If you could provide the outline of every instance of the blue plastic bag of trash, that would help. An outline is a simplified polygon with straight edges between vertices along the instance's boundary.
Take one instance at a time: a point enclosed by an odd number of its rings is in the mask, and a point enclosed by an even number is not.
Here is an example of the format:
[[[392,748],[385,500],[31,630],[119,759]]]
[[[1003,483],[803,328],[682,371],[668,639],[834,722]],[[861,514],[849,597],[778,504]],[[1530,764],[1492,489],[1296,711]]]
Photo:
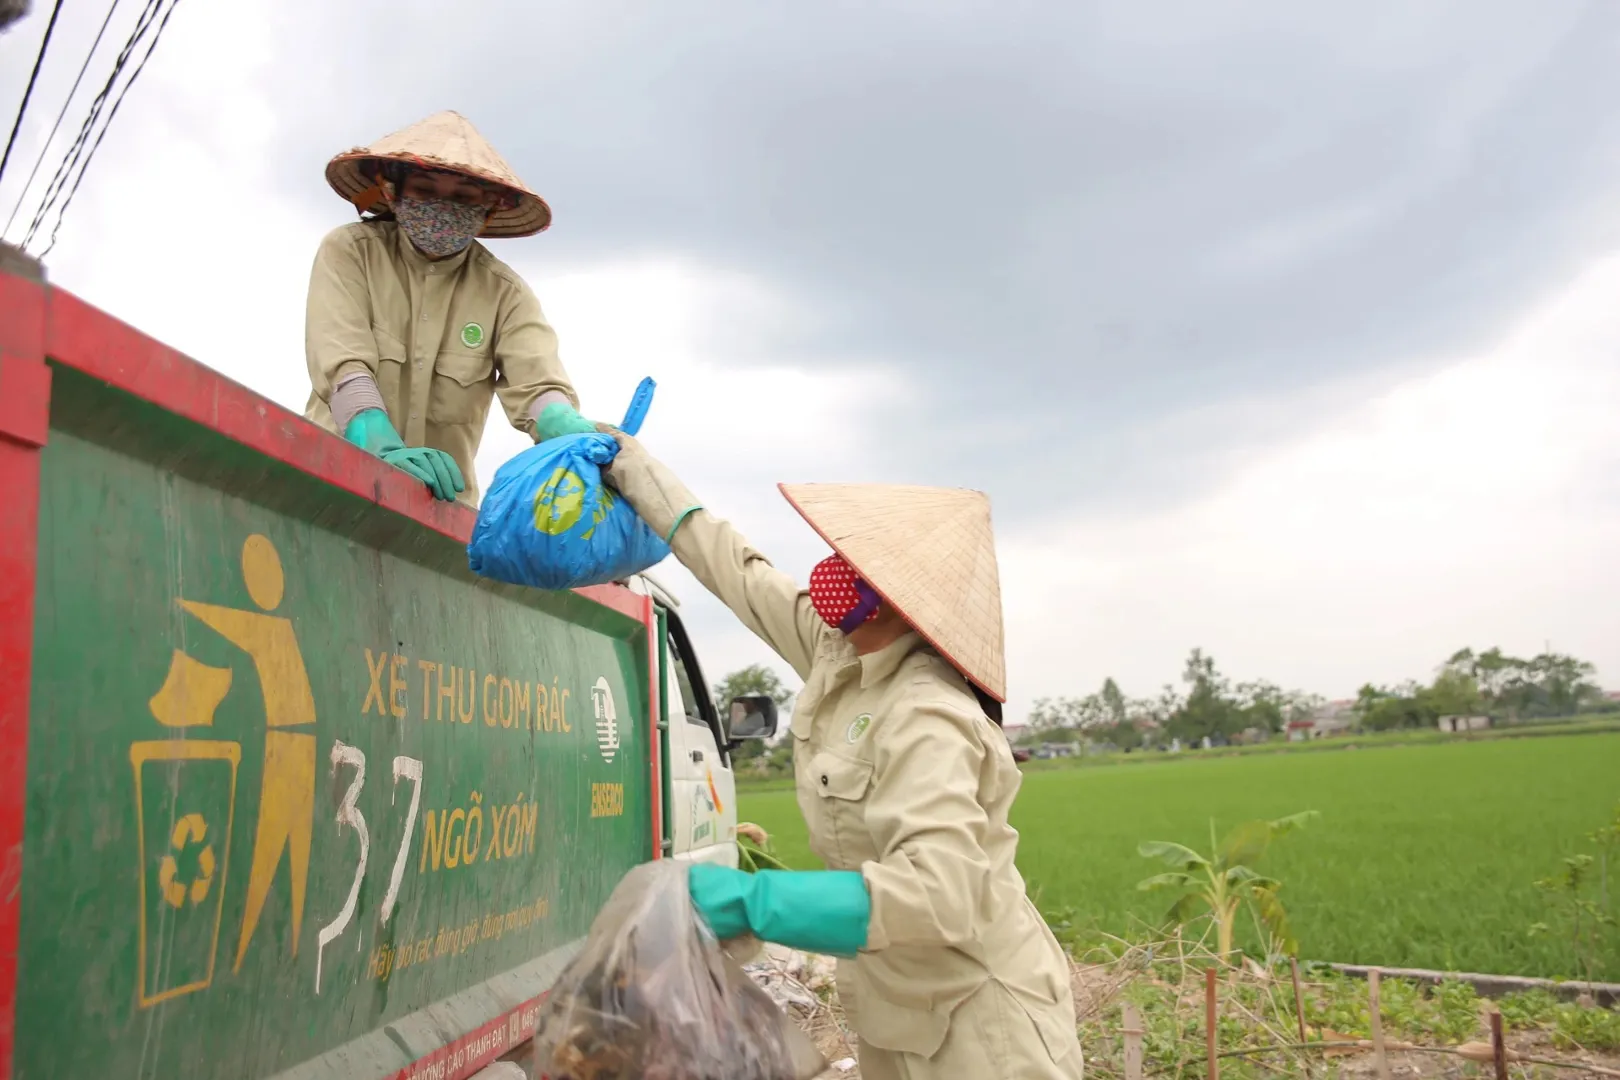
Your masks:
[[[617,455],[618,445],[610,434],[590,433],[554,438],[523,451],[499,468],[481,505],[468,550],[470,568],[475,574],[508,583],[550,590],[563,590],[615,581],[653,566],[669,555],[669,547],[602,478],[601,471]],[[650,400],[652,380],[644,380],[621,430],[634,434]]]

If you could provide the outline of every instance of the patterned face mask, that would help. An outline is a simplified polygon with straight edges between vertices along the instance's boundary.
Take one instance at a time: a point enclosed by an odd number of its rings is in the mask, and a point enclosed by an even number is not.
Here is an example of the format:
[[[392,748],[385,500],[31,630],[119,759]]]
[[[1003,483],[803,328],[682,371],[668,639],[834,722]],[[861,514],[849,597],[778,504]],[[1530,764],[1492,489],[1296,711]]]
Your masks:
[[[402,196],[393,200],[393,210],[400,227],[418,251],[431,258],[441,258],[457,254],[469,246],[484,227],[489,212],[486,207],[442,199],[422,200]]]
[[[847,561],[835,554],[815,566],[811,571],[809,589],[813,608],[825,623],[847,634],[877,616],[880,603],[878,596],[857,574]]]

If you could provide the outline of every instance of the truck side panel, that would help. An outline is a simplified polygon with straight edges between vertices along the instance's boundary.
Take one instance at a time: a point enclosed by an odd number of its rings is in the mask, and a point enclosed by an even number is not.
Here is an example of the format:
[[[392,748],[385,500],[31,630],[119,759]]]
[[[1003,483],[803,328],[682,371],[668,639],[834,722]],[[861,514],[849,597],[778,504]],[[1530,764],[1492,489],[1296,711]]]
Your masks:
[[[0,1041],[0,1077],[463,1077],[531,1032],[535,1004],[624,870],[656,853],[661,809],[652,731],[651,602],[621,589],[559,594],[497,587],[467,572],[464,543],[472,514],[396,485],[403,477],[60,293],[47,293],[53,320],[72,313],[52,341],[50,429],[38,460],[37,549],[21,863],[14,1016],[0,996],[0,1036],[15,1023],[11,1053]],[[180,409],[140,378],[154,363],[213,396]],[[289,431],[298,436],[281,455],[264,447]],[[125,350],[101,358],[93,343]],[[0,725],[12,696],[0,691]]]
[[[11,1075],[20,915],[19,886],[22,864],[28,724],[28,681],[33,645],[34,577],[41,448],[48,439],[49,372],[43,359],[46,324],[45,290],[35,282],[0,273],[0,485],[9,496],[0,502],[0,1080]]]

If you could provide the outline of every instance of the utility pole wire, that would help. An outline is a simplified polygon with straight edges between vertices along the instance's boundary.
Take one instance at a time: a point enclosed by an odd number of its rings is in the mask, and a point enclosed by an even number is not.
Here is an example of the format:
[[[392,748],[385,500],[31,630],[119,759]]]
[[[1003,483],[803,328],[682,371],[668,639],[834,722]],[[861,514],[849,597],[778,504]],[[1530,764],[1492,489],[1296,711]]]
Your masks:
[[[114,0],[89,50],[48,136],[42,145],[33,167],[3,228],[0,228],[0,240],[8,232],[22,206],[64,118],[121,0]]]
[[[54,31],[64,0],[56,0],[31,74],[28,82],[3,155],[0,155],[0,179],[3,179],[4,172],[15,143]]]
[[[179,0],[171,0],[142,58],[116,98],[107,119],[85,158],[84,162],[58,213],[49,241],[40,258],[48,255],[53,250],[67,210],[71,204],[90,164],[128,92],[139,77],[155,49]]]
[[[135,27],[120,50],[105,84],[90,104],[87,115],[73,141],[63,156],[34,214],[21,242],[25,248],[30,244],[60,197],[74,169],[79,163],[91,134],[109,97],[137,45],[151,27],[162,0],[146,0],[145,6],[137,19]]]

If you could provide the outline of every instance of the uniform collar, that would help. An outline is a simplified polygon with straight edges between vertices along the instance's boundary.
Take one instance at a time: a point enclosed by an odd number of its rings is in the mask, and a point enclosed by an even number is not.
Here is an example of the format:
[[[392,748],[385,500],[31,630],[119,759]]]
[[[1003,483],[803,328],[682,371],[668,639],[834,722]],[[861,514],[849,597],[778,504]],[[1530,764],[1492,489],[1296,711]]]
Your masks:
[[[394,222],[395,248],[401,258],[418,273],[426,274],[431,271],[436,274],[453,274],[462,267],[478,244],[476,239],[463,250],[455,255],[439,260],[431,260],[416,249],[403,230]]]
[[[836,687],[847,686],[849,680],[858,677],[860,689],[865,690],[892,676],[908,656],[923,645],[919,635],[909,632],[882,649],[864,656],[858,655],[843,634],[834,635],[823,647],[830,651],[818,653],[815,672],[807,682],[792,712],[791,729],[794,736],[804,741],[811,737],[814,725],[813,718],[824,697]]]
[[[860,656],[861,673],[860,686],[865,690],[891,677],[899,668],[902,662],[921,645],[921,639],[915,631],[910,631],[883,648]]]

